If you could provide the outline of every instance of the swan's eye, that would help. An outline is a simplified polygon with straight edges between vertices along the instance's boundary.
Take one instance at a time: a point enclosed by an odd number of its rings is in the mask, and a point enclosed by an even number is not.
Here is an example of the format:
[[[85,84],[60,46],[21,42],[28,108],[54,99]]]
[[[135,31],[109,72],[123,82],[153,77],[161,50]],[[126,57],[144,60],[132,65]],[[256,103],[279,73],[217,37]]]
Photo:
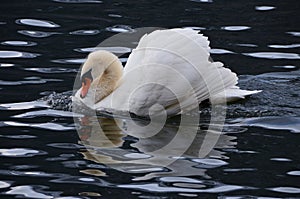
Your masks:
[[[81,82],[85,84],[83,85],[86,85],[86,78],[83,78]]]
[[[92,72],[91,74],[92,70],[91,68],[90,70],[85,73],[81,76],[81,82],[85,84],[86,84],[86,79],[91,79],[89,80],[93,81]]]

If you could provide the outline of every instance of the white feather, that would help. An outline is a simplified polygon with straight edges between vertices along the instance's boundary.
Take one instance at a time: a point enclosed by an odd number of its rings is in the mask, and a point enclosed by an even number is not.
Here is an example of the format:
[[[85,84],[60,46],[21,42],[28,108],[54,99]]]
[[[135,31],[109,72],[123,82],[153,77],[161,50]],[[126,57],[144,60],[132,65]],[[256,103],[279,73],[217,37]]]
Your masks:
[[[165,109],[169,116],[184,113],[197,107],[204,100],[209,99],[213,102],[223,102],[229,99],[243,98],[245,96],[259,91],[244,91],[234,86],[238,83],[236,74],[225,68],[221,62],[211,62],[209,52],[210,48],[208,39],[196,31],[188,29],[170,29],[168,30],[158,30],[143,36],[138,45],[132,52],[129,57],[122,77],[119,82],[119,86],[108,96],[99,102],[93,107],[99,110],[108,109],[110,110],[127,111],[143,116],[156,114]]]

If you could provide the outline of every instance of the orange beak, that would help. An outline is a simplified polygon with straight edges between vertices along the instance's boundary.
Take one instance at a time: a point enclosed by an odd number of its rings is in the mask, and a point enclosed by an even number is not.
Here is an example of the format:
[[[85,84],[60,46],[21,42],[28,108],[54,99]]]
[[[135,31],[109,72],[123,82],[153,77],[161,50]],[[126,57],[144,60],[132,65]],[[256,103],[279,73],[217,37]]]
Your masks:
[[[92,82],[92,80],[88,78],[84,78],[84,82],[83,80],[81,90],[80,97],[83,98],[87,95],[87,94]]]

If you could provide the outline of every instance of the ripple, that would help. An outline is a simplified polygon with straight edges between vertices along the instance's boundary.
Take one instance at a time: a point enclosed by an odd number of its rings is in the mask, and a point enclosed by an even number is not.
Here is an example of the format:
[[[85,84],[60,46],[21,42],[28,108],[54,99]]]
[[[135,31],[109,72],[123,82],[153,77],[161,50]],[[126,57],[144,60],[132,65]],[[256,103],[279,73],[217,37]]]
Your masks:
[[[11,195],[20,195],[29,198],[36,198],[41,199],[41,198],[45,199],[50,198],[55,198],[52,196],[37,192],[32,186],[22,185],[24,186],[20,186],[12,187],[11,190],[6,192],[6,194]]]
[[[48,122],[46,123],[39,123],[35,124],[25,123],[10,121],[5,121],[4,124],[9,126],[22,127],[29,127],[45,129],[49,130],[58,131],[74,130],[76,128],[74,127],[67,126],[60,124]]]
[[[71,58],[67,58],[65,59],[60,59],[52,60],[50,61],[54,63],[69,64],[82,64],[87,60],[82,58],[81,59]]]
[[[33,26],[41,27],[52,28],[56,28],[61,26],[51,21],[44,20],[32,19],[17,19],[16,22],[17,24]]]
[[[3,137],[13,139],[29,139],[36,138],[36,136],[28,135],[10,135],[8,136],[0,135],[0,137]]]
[[[150,155],[139,153],[128,153],[130,154],[125,154],[124,157],[135,159],[146,159],[152,157]]]
[[[237,46],[248,47],[259,47],[257,45],[253,44],[236,44]]]
[[[0,189],[6,188],[11,186],[10,185],[10,184],[6,182],[2,181],[0,181]]]
[[[61,73],[77,73],[79,69],[68,68],[64,68],[56,67],[54,68],[25,68],[24,70],[37,72],[42,73],[50,74]]]
[[[252,172],[253,171],[257,171],[257,169],[255,168],[233,168],[229,169],[224,169],[225,172],[239,172],[248,171]]]
[[[32,53],[25,52],[13,51],[0,51],[0,58],[36,58],[34,57],[40,56],[40,54]]]
[[[221,27],[221,29],[229,31],[241,31],[251,29],[251,27],[245,26],[223,26],[225,27]]]
[[[77,4],[84,3],[102,3],[102,1],[96,0],[53,0],[54,2],[65,3],[79,3]]]
[[[55,32],[48,32],[40,31],[24,30],[19,30],[18,33],[31,37],[38,38],[43,38],[48,37],[52,35],[58,34],[62,34],[61,33]]]
[[[122,18],[124,16],[117,14],[108,14],[109,17],[116,18]]]
[[[159,179],[161,180],[159,181],[166,182],[179,182],[194,183],[203,183],[203,181],[201,181],[194,179],[186,177],[163,177]]]
[[[8,110],[23,110],[37,108],[49,108],[49,104],[48,106],[47,103],[43,101],[32,101],[30,102],[26,102],[14,103],[0,104],[0,111],[1,109]]]
[[[11,86],[21,85],[32,84],[44,84],[48,82],[59,82],[64,80],[58,79],[26,79],[28,80],[16,81],[8,81],[0,80],[0,85]]]
[[[93,182],[96,180],[92,178],[80,178],[77,180],[85,182]]]
[[[15,118],[31,118],[43,116],[60,117],[83,117],[83,115],[71,112],[66,111],[62,111],[58,110],[46,109],[48,110],[42,110],[29,112],[13,116]]]
[[[127,62],[128,58],[119,58],[119,60],[123,63]]]
[[[228,165],[228,163],[224,161],[216,159],[192,159],[193,162],[199,163],[201,164],[196,167],[207,168],[214,168],[226,165]]]
[[[116,26],[108,27],[107,26],[106,31],[120,33],[131,33],[136,31],[131,27],[126,25],[114,25]]]
[[[233,52],[228,50],[222,49],[211,49],[210,52],[212,54],[236,54]]]
[[[55,148],[68,149],[77,149],[86,148],[82,146],[77,144],[71,143],[52,143],[47,145]]]
[[[256,5],[255,10],[262,11],[266,11],[273,10],[277,7],[271,6],[257,6]]]
[[[0,63],[0,67],[10,67],[15,66],[15,64],[9,63]]]
[[[244,124],[248,126],[253,126],[260,127],[268,129],[283,130],[289,130],[294,133],[300,133],[300,117],[262,117],[258,118],[249,118],[241,120],[235,120],[238,121],[243,125]]]
[[[295,36],[300,37],[300,32],[286,32],[289,34]]]
[[[64,175],[62,174],[53,174],[47,173],[40,171],[19,171],[13,170],[9,170],[7,171],[3,171],[5,172],[11,174],[9,175],[19,176],[36,177],[61,177]]]
[[[34,165],[12,165],[9,170],[9,171],[14,170],[25,170],[38,168],[40,166]]]
[[[272,158],[269,160],[273,161],[284,162],[290,162],[293,160],[286,158],[276,157],[278,158]]]
[[[38,155],[43,155],[47,153],[45,152],[31,149],[23,148],[13,148],[11,149],[0,149],[0,156],[9,157],[32,157]]]
[[[257,58],[274,59],[300,59],[300,58],[299,54],[293,53],[286,53],[270,52],[258,52],[254,53],[243,53],[243,55],[244,55]]]
[[[137,173],[145,173],[156,172],[160,172],[164,171],[164,168],[160,167],[153,167],[149,166],[148,168],[137,168],[137,167],[130,169],[128,169],[128,172]],[[133,180],[137,180],[140,178],[136,178]]]
[[[61,163],[65,166],[63,167],[70,168],[83,168],[81,167],[86,165],[88,164],[84,161],[78,160],[74,160],[70,161],[65,161]],[[65,183],[67,181],[75,182],[79,179],[72,177],[71,179],[65,178],[67,179],[58,179],[59,182]],[[49,158],[46,159],[49,161]],[[58,181],[56,180],[55,180],[56,182]]]
[[[78,30],[70,32],[71,35],[95,35],[100,33],[100,31],[98,30]]]
[[[295,176],[300,176],[300,171],[291,171],[286,174],[290,175]]]
[[[282,66],[272,66],[275,68],[288,69],[295,69],[298,67],[291,65],[284,65]]]
[[[241,186],[231,185],[224,185],[206,189],[199,189],[187,188],[171,187],[161,186],[158,184],[154,183],[151,183],[147,184],[131,184],[117,185],[117,187],[123,188],[136,189],[148,191],[153,192],[177,192],[196,193],[221,193],[238,190],[244,189],[245,188]]]
[[[190,29],[198,31],[207,29],[204,27],[190,26],[186,27],[182,27],[185,29]]]
[[[37,43],[28,41],[4,41],[6,42],[2,42],[0,43],[4,45],[15,46],[33,46],[37,45]]]
[[[80,52],[91,52],[99,50],[105,50],[113,53],[120,54],[130,53],[132,51],[131,48],[125,47],[93,47],[89,48],[84,48],[74,49],[75,51]]]
[[[223,149],[222,151],[233,153],[244,154],[255,154],[259,152],[248,150],[242,150],[229,148],[227,149]]]
[[[292,48],[299,48],[300,46],[300,44],[292,44],[288,45],[267,45],[271,48],[285,49]]]
[[[300,193],[300,188],[292,187],[276,187],[272,188],[269,188],[269,190],[282,193],[290,193],[294,194],[296,193]]]

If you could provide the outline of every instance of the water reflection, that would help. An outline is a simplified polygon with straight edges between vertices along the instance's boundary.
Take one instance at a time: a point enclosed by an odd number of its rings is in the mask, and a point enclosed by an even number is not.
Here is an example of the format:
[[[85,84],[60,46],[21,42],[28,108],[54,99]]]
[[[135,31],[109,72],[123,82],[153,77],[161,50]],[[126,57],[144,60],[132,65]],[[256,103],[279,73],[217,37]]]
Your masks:
[[[222,27],[223,30],[232,31],[239,31],[251,29],[251,27],[245,26],[226,26]]]
[[[126,33],[135,32],[135,31],[132,27],[125,25],[115,25],[111,27],[107,27],[106,30],[110,32],[121,33]]]
[[[44,129],[55,131],[62,131],[73,130],[74,128],[75,127],[68,125],[70,124],[60,124],[51,122],[41,123],[26,123],[20,122],[8,121],[4,121],[6,122],[2,122],[7,126],[22,127],[28,127]]]
[[[281,66],[272,66],[275,68],[290,69],[296,69],[297,67],[293,65],[283,65]]]
[[[300,36],[300,32],[287,32],[288,34],[298,37]]]
[[[22,196],[26,198],[39,198],[37,199],[44,198],[53,198],[53,196],[41,193],[41,188],[45,188],[47,187],[39,186],[32,186],[22,185],[24,186],[19,186],[11,187],[11,190],[7,191],[6,194],[11,195],[15,195]]]
[[[288,53],[272,52],[255,52],[253,53],[243,53],[244,55],[257,58],[274,59],[300,59],[300,58],[299,54],[293,53]]]
[[[9,63],[0,63],[0,67],[10,67],[15,66],[15,64]]]
[[[57,24],[56,24],[53,22],[44,20],[32,19],[20,19],[16,20],[16,23],[21,25],[25,25],[41,27],[46,28],[56,28],[61,26]]]
[[[35,149],[18,148],[13,148],[11,149],[0,149],[0,156],[9,157],[32,157],[38,155],[43,155],[47,153],[43,151],[33,150]]]
[[[0,188],[3,189],[1,188],[6,188],[10,186],[10,184],[6,182],[2,181],[0,181]]]
[[[84,48],[74,49],[75,51],[80,52],[85,52],[83,53],[89,52],[87,53],[92,52],[98,50],[105,50],[113,53],[120,54],[130,53],[132,50],[131,48],[125,47],[118,47],[120,46],[112,47],[102,47],[98,46],[100,47],[96,47]]]
[[[100,33],[100,31],[98,30],[78,30],[70,32],[71,35],[95,35]]]
[[[256,6],[255,9],[259,11],[266,11],[273,10],[277,7],[271,6]]]
[[[268,189],[275,192],[286,193],[299,194],[300,192],[300,188],[292,187],[275,187],[274,188],[270,188]]]
[[[250,118],[246,118],[242,119],[242,118],[234,120],[232,122],[239,126],[240,125],[252,126],[261,127],[266,129],[283,130],[288,130],[294,133],[300,133],[300,117],[296,117],[288,116],[277,117],[273,116],[274,117],[262,117],[256,118],[258,117]]]
[[[57,34],[62,34],[58,32],[48,32],[40,31],[24,30],[18,30],[20,31],[16,31],[19,33],[23,35],[24,35],[35,38],[43,38],[51,36]]]
[[[6,42],[1,42],[2,45],[17,46],[33,46],[37,45],[37,43],[28,41],[4,41]]]
[[[14,51],[0,51],[0,58],[34,58],[38,56],[40,55],[36,53],[23,52],[15,51]]]
[[[276,48],[280,49],[281,47],[281,49],[292,48],[299,48],[300,46],[300,44],[291,44],[289,45],[269,45],[270,48]]]
[[[232,141],[234,137],[210,130],[203,129],[199,126],[181,126],[173,123],[164,125],[162,129],[157,133],[153,135],[157,128],[156,126],[144,129],[148,125],[147,121],[126,119],[114,119],[90,117],[85,116],[77,121],[77,129],[81,140],[80,143],[86,146],[87,150],[82,153],[86,159],[105,165],[126,173],[135,173],[141,175],[133,180],[144,180],[156,177],[169,176],[203,176],[207,177],[206,170],[212,168],[220,167],[229,164],[225,161],[226,157],[219,149],[232,147],[236,144]],[[93,170],[89,172],[83,171],[92,175],[100,172],[102,176],[104,171],[97,171]],[[180,133],[179,128],[184,128],[183,133]],[[218,138],[216,145],[212,146],[210,144],[215,142]],[[196,136],[192,133],[196,128]],[[138,124],[142,128],[135,128]],[[125,145],[130,147],[124,150]]]
[[[291,171],[286,174],[290,175],[295,176],[300,176],[300,171]]]
[[[233,52],[228,50],[222,49],[211,49],[210,52],[212,54],[236,54]]]

